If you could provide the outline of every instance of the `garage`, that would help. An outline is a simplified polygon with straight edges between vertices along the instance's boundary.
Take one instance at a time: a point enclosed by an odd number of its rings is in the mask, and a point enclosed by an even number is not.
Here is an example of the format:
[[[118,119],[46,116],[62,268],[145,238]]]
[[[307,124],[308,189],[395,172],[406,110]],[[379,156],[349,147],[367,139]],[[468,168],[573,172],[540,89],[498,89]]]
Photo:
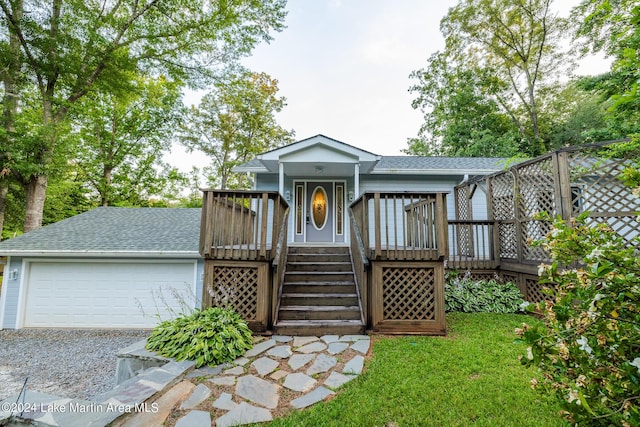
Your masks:
[[[28,262],[25,277],[25,294],[23,298],[23,327],[86,328],[150,328],[158,323],[158,315],[164,319],[170,317],[172,309],[175,313],[181,309],[178,300],[182,299],[194,307],[194,282],[196,278],[196,263],[192,261],[110,261],[65,262],[60,260]]]

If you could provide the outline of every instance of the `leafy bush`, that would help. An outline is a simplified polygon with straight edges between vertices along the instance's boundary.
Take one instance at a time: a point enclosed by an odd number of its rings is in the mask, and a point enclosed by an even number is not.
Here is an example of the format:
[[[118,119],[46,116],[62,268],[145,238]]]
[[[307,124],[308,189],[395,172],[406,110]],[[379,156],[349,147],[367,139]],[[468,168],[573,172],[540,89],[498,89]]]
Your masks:
[[[241,356],[252,347],[252,336],[246,322],[235,312],[229,308],[212,307],[201,311],[197,310],[191,314],[165,321],[155,327],[147,341],[146,349],[157,352],[161,355],[179,360],[194,360],[197,368],[206,365],[215,365],[225,362],[229,362]]]
[[[524,303],[521,293],[515,285],[511,283],[501,283],[493,279],[486,281],[474,281],[468,278],[463,277],[447,281],[445,285],[445,311],[450,312],[456,311],[461,312],[514,313],[520,311]]]
[[[540,265],[541,281],[555,284],[555,292],[548,301],[539,305],[539,309],[544,312],[544,324],[534,327],[525,324],[515,331],[529,346],[525,355],[521,356],[522,364],[539,366],[545,378],[539,383],[532,379],[533,386],[553,395],[561,402],[567,419],[576,425],[611,425],[640,426],[640,261],[636,248],[640,243],[637,239],[630,245],[605,224],[586,226],[586,212],[568,224],[558,218],[545,240],[540,243],[551,255],[552,265]]]

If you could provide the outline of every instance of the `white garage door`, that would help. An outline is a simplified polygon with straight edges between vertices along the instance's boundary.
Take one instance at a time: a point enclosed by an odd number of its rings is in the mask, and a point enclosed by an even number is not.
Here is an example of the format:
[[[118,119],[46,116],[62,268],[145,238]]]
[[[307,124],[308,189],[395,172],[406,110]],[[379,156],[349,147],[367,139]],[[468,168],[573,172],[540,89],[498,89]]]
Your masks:
[[[176,291],[193,306],[194,263],[146,263],[53,262],[32,262],[29,271],[24,316],[24,327],[122,328],[149,328],[158,323],[157,314],[164,319],[170,317],[167,306],[178,309],[179,305],[175,297]]]

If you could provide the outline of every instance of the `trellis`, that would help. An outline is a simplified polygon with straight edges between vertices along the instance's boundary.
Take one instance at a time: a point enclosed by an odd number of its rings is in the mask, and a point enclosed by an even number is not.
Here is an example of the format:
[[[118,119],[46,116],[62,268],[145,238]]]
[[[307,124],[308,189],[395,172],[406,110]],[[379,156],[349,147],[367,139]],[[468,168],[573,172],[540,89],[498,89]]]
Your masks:
[[[550,223],[537,217],[540,212],[547,212],[553,217],[560,217],[566,220],[588,210],[588,223],[606,223],[610,228],[628,241],[638,235],[639,229],[636,217],[640,209],[640,201],[621,180],[623,171],[634,164],[640,153],[630,151],[622,154],[614,149],[616,141],[564,148],[516,165],[492,175],[471,180],[455,188],[456,213],[459,219],[472,220],[470,189],[485,188],[489,221],[493,221],[497,233],[490,237],[498,240],[495,271],[507,279],[515,281],[526,296],[533,301],[545,298],[542,289],[537,280],[537,265],[551,261],[548,253],[540,246],[534,246],[533,242],[546,236],[550,229]],[[459,243],[461,251],[474,242],[468,239]]]

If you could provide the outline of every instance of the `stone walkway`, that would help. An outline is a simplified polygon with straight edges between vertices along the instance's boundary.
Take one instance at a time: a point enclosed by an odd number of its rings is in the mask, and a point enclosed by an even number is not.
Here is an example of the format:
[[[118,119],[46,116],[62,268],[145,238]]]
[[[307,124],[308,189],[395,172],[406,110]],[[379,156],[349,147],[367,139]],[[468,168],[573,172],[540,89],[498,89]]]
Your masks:
[[[331,397],[339,387],[354,379],[362,372],[366,355],[371,347],[370,337],[362,335],[327,335],[320,337],[302,337],[274,336],[268,339],[260,338],[244,356],[229,364],[193,369],[195,362],[167,360],[144,350],[144,340],[128,348],[131,354],[159,360],[164,364],[143,370],[140,374],[124,380],[112,390],[89,401],[80,400],[29,391],[20,396],[14,396],[0,403],[0,426],[16,417],[45,426],[82,426],[103,427],[107,425],[129,427],[163,426],[168,427],[235,426],[269,421],[296,409],[302,409]],[[124,378],[129,376],[119,363],[118,373]]]
[[[370,337],[362,335],[348,336],[327,335],[320,337],[301,337],[275,336],[255,344],[253,348],[232,364],[213,368],[208,367],[194,370],[186,376],[194,386],[188,398],[164,421],[166,426],[187,427],[211,426],[214,420],[217,427],[227,427],[269,421],[294,409],[302,409],[335,395],[335,390],[358,376],[363,370],[365,356],[370,348]],[[127,427],[135,425],[127,423]]]

